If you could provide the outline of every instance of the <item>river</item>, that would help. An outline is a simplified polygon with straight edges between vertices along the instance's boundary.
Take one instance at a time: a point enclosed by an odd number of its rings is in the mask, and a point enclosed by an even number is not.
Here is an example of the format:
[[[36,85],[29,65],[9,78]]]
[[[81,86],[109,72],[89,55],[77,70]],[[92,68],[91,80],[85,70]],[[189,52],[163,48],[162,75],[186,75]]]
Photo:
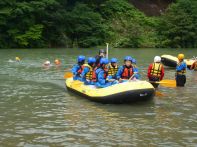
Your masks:
[[[197,72],[187,71],[187,83],[185,87],[179,88],[172,88],[160,87],[159,90],[164,96],[156,96],[152,101],[127,105],[107,105],[91,102],[67,91],[65,87],[63,77],[64,71],[69,69],[76,60],[77,55],[82,54],[88,56],[96,56],[97,50],[91,49],[11,49],[7,50],[1,49],[0,54],[0,146],[24,146],[28,147],[37,146],[35,147],[56,146],[141,146],[197,146]],[[146,74],[148,65],[152,62],[155,55],[169,54],[176,55],[180,52],[183,52],[187,58],[197,55],[197,49],[187,49],[183,50],[171,49],[110,49],[109,56],[118,58],[120,63],[125,55],[130,55],[136,58],[142,79],[146,80]],[[48,69],[42,67],[42,64],[47,58],[52,61],[57,57],[63,62],[61,67],[52,66]],[[165,79],[174,79],[174,69],[165,67]],[[22,58],[21,62],[12,62],[17,55]]]

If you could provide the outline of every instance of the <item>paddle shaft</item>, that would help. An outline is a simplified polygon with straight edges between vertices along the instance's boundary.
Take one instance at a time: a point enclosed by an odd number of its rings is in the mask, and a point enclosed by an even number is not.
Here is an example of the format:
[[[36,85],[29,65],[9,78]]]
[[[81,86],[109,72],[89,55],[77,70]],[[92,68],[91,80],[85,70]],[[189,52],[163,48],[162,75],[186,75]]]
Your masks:
[[[128,81],[131,81],[132,79],[136,74],[135,72],[129,79]]]
[[[106,43],[106,57],[108,60],[109,56],[109,46],[108,48],[109,44],[110,43]]]

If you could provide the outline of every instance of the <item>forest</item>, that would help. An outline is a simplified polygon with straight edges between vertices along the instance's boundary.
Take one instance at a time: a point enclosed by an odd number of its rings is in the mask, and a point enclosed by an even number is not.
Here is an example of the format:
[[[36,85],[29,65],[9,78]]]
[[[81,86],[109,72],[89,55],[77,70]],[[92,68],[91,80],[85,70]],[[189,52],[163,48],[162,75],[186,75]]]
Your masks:
[[[105,45],[106,42],[110,43],[113,47],[124,48],[197,48],[197,0],[177,0],[170,4],[161,15],[155,16],[149,16],[144,13],[127,0],[0,0],[0,48],[47,48],[62,47],[71,48],[73,47],[86,48]]]

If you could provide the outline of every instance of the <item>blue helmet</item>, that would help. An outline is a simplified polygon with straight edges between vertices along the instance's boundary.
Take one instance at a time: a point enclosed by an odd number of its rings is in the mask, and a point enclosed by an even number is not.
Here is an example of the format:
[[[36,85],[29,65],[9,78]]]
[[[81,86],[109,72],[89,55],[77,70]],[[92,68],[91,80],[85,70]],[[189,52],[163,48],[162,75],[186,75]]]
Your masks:
[[[137,63],[136,59],[133,58],[132,63],[136,64]]]
[[[96,59],[93,57],[89,57],[88,60],[88,64],[91,64],[96,62]]]
[[[108,64],[109,62],[107,58],[101,58],[100,62],[101,66],[103,64]]]
[[[124,61],[131,61],[132,63],[132,57],[130,56],[126,56],[124,59]]]
[[[109,61],[112,63],[117,63],[119,61],[115,58],[113,58]]]
[[[78,62],[82,62],[85,61],[85,56],[81,55],[79,55],[77,60]]]

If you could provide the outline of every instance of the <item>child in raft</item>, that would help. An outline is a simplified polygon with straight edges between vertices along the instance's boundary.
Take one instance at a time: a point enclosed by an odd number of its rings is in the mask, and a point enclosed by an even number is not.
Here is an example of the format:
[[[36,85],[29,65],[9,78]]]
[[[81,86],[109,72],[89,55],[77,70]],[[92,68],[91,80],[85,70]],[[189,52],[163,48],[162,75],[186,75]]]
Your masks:
[[[81,81],[83,81],[85,85],[95,85],[96,80],[95,69],[94,71],[96,60],[94,57],[89,57],[88,60],[88,64],[85,64],[84,63],[83,68],[82,72],[80,76],[81,76]]]
[[[116,80],[117,79],[116,76],[118,69],[118,62],[117,64],[118,60],[116,58],[112,58],[110,61],[110,63],[108,69],[108,74],[107,79],[113,81],[111,80]]]
[[[132,57],[130,56],[126,56],[124,59],[124,65],[119,68],[116,76],[120,83],[122,82],[126,82],[127,81],[131,78],[134,79],[132,78],[136,78],[135,72],[136,72],[132,65]]]
[[[107,79],[108,72],[106,70],[108,66],[109,61],[108,60],[107,58],[102,58],[100,61],[100,65],[96,70],[96,87],[100,88],[104,88],[115,84],[117,83],[116,80],[112,82],[111,82],[108,80]]]
[[[83,66],[85,62],[85,56],[81,55],[79,55],[77,59],[77,64],[73,66],[72,70],[71,70],[73,74],[73,80],[81,80],[81,76],[80,76],[83,70],[84,66]]]

